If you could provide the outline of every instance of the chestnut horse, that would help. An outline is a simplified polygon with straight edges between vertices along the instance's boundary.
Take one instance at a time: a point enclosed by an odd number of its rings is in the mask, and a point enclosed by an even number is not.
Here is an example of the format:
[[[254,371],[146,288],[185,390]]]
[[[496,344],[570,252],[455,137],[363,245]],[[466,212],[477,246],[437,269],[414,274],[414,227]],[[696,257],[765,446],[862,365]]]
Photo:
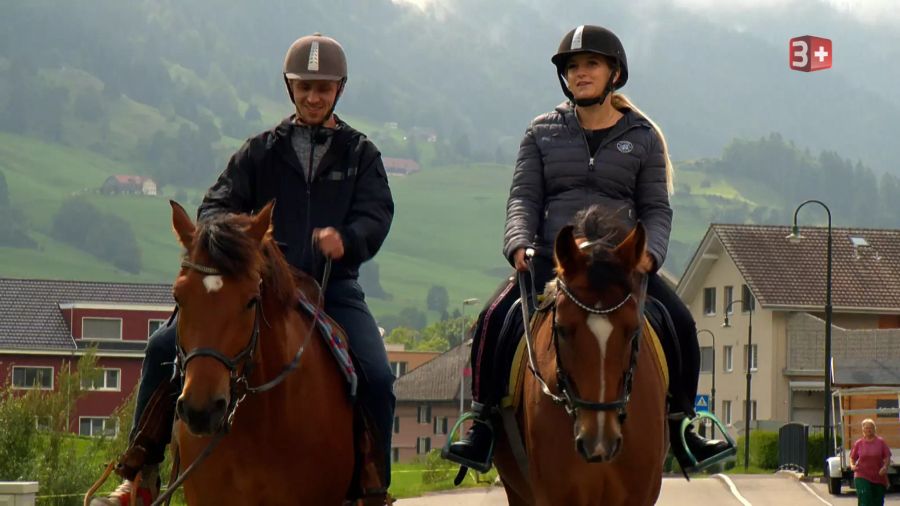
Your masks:
[[[183,468],[195,461],[214,437],[221,439],[210,455],[184,481],[184,494],[189,505],[299,504],[312,505],[341,505],[350,486],[354,465],[353,413],[344,378],[311,317],[297,311],[298,295],[294,274],[274,242],[271,231],[272,202],[254,216],[227,215],[194,225],[182,206],[172,202],[174,230],[187,253],[174,285],[174,295],[178,310],[178,355],[185,382],[175,410],[178,414],[174,438]],[[272,389],[258,387],[282,379]]]
[[[526,372],[517,417],[527,457],[527,475],[523,470],[505,434],[499,435],[494,459],[507,491],[509,505],[568,506],[637,506],[654,504],[660,492],[663,466],[668,447],[666,412],[666,382],[652,344],[643,329],[644,320],[639,314],[643,306],[642,275],[634,271],[645,249],[646,238],[643,226],[638,224],[619,245],[608,244],[601,240],[589,242],[574,237],[572,225],[559,232],[554,248],[557,276],[545,293],[554,300],[553,313],[536,322],[533,338],[534,372]]]

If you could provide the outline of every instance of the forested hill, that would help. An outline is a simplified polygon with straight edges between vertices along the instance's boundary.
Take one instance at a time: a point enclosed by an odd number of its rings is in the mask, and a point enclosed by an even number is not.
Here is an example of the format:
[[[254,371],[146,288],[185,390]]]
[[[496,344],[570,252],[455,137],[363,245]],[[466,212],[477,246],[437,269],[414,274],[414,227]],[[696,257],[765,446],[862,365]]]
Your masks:
[[[814,150],[829,149],[881,171],[899,171],[900,143],[893,142],[896,118],[900,116],[900,96],[889,63],[900,46],[900,33],[885,25],[866,26],[817,2],[796,2],[771,11],[769,25],[750,17],[745,25],[713,23],[703,12],[685,10],[663,0],[645,2],[569,0],[563,13],[552,2],[456,0],[433,2],[426,10],[385,0],[284,1],[154,0],[100,0],[77,4],[56,0],[5,2],[0,9],[0,129],[93,150],[154,173],[164,183],[206,184],[237,142],[288,112],[279,70],[285,50],[296,37],[318,30],[341,39],[350,57],[350,82],[339,110],[378,126],[385,122],[436,130],[447,158],[510,163],[528,120],[562,100],[550,59],[563,33],[577,24],[592,22],[615,28],[628,50],[631,79],[624,91],[664,126],[677,159],[716,156],[733,138],[757,138],[772,132]],[[784,32],[779,42],[770,27],[784,27],[790,18],[846,36],[835,40],[836,64],[831,70],[814,73],[791,72],[786,66],[787,39],[797,33]]]

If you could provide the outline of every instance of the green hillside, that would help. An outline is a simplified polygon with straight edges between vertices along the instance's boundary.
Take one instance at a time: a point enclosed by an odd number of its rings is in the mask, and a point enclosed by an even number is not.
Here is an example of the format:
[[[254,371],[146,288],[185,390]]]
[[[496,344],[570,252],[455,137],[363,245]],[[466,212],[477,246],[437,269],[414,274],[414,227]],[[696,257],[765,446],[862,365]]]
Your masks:
[[[22,211],[30,237],[38,243],[39,249],[0,248],[0,272],[1,276],[146,282],[170,282],[175,275],[180,249],[170,231],[170,209],[166,201],[176,195],[192,213],[199,201],[200,191],[166,187],[161,197],[100,195],[96,190],[110,174],[129,173],[131,169],[94,153],[8,134],[0,134],[0,170],[5,174],[12,206]],[[484,164],[425,167],[422,172],[404,177],[392,176],[391,183],[396,203],[396,215],[392,230],[378,259],[381,285],[391,298],[369,298],[376,314],[395,314],[407,306],[424,310],[427,292],[433,284],[448,289],[451,312],[462,299],[470,297],[486,298],[508,268],[500,253],[506,202],[512,167]],[[673,200],[676,212],[672,249],[667,267],[678,275],[711,220],[731,209],[741,213],[745,206],[773,205],[759,200],[764,194],[754,182],[735,182],[697,172],[688,165],[677,172],[678,190]],[[73,195],[81,195],[100,210],[124,218],[133,229],[141,251],[143,265],[140,274],[128,274],[88,254],[50,238],[52,220],[63,201]]]

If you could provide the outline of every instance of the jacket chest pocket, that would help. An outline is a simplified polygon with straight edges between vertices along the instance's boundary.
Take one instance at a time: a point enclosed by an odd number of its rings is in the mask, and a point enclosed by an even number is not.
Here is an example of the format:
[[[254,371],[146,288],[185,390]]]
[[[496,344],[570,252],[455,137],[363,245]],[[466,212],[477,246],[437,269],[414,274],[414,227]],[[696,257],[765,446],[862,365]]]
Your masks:
[[[357,166],[352,166],[350,167],[335,167],[320,175],[320,180],[324,182],[342,182],[355,177],[357,173]]]

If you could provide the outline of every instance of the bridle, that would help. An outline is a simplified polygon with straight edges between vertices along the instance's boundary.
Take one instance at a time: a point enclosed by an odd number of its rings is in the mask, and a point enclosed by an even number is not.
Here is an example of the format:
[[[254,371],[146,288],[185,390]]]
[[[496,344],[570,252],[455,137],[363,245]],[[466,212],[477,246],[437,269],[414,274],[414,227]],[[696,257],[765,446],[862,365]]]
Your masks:
[[[625,421],[627,414],[626,408],[631,396],[634,374],[640,349],[640,342],[644,324],[643,309],[646,291],[647,275],[642,275],[639,294],[635,296],[633,291],[626,294],[621,301],[614,305],[605,308],[588,305],[578,298],[565,283],[562,278],[556,278],[556,285],[562,294],[582,310],[590,314],[601,315],[608,315],[622,309],[630,299],[636,300],[638,307],[638,326],[632,333],[629,366],[623,375],[623,389],[618,399],[611,402],[595,402],[582,399],[577,395],[577,387],[562,363],[559,347],[559,337],[556,308],[557,304],[553,304],[552,333],[551,337],[556,353],[556,371],[559,394],[553,393],[535,364],[533,339],[531,334],[528,302],[529,296],[526,284],[526,273],[531,275],[532,297],[535,291],[533,267],[529,261],[529,273],[519,272],[519,283],[525,331],[525,338],[529,362],[529,368],[543,391],[555,404],[562,405],[568,414],[574,418],[579,409],[594,411],[616,411],[621,424]]]

